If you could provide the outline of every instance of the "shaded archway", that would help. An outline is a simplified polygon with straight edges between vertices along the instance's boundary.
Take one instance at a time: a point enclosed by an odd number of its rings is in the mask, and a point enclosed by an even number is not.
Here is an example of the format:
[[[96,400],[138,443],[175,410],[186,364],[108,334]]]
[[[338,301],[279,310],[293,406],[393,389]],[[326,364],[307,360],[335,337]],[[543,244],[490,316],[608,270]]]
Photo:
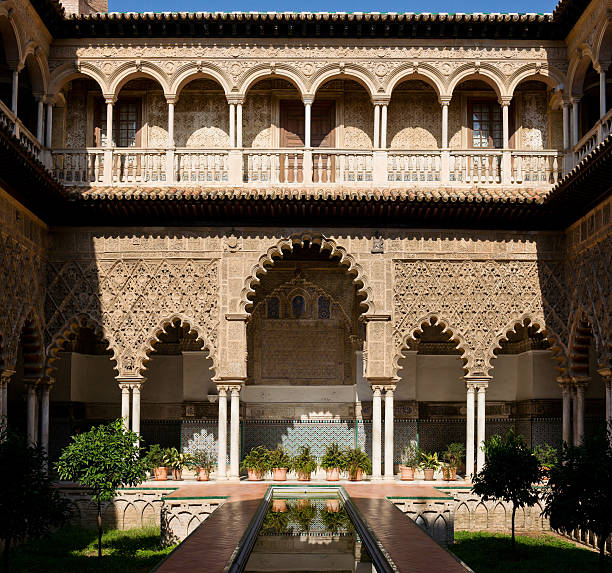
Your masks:
[[[20,54],[20,48],[18,36],[13,24],[9,19],[4,16],[0,16],[0,34],[1,38],[0,45],[0,99],[8,109],[11,109],[12,103],[12,95],[13,73],[16,70],[21,59]]]

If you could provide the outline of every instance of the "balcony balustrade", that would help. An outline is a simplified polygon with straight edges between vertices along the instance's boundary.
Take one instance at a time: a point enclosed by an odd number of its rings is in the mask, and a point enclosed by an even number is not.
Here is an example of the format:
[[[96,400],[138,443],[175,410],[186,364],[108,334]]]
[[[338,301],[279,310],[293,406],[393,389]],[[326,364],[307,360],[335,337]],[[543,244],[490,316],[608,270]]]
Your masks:
[[[40,160],[42,157],[42,147],[34,135],[28,130],[20,119],[0,100],[0,122],[4,127],[13,132],[15,136],[19,139],[22,145],[35,157]]]
[[[575,164],[578,164],[586,156],[590,153],[607,137],[612,133],[612,109],[610,109],[605,116],[598,120],[595,124],[578,142],[574,149],[574,156]]]

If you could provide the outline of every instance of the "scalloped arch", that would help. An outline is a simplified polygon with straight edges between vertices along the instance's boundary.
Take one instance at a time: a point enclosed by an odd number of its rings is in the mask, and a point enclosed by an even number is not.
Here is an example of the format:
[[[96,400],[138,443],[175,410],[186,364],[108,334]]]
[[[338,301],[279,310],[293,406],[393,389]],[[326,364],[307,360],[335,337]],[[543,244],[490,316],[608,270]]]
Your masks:
[[[120,66],[110,77],[108,82],[109,86],[109,91],[113,96],[117,97],[122,87],[129,81],[133,79],[144,78],[152,79],[158,83],[162,89],[165,95],[169,94],[169,82],[167,74],[156,65],[146,61],[144,61],[138,66],[133,62],[128,62]]]
[[[226,96],[230,94],[231,90],[231,80],[225,74],[221,68],[213,64],[201,65],[191,62],[179,68],[173,76],[170,87],[170,93],[179,96],[183,88],[192,81],[198,79],[211,79],[220,85]]]
[[[277,64],[272,71],[269,65],[262,63],[251,69],[242,76],[237,83],[239,85],[235,91],[236,95],[246,96],[251,87],[258,81],[267,78],[272,78],[279,77],[288,81],[294,85],[302,98],[307,92],[306,83],[304,75],[287,64]]]
[[[364,87],[371,97],[373,97],[378,94],[378,83],[370,72],[363,67],[352,64],[347,64],[342,71],[335,65],[325,66],[315,74],[311,80],[310,91],[315,96],[318,89],[327,82],[334,79],[342,79],[355,81]]]
[[[89,63],[83,63],[77,71],[72,64],[64,64],[55,70],[50,78],[49,93],[50,97],[56,97],[65,84],[71,80],[85,77],[94,80],[98,85],[103,93],[108,93],[108,87],[104,75],[94,66]]]
[[[45,374],[52,380],[54,379],[56,368],[55,364],[59,359],[58,353],[62,351],[62,345],[72,334],[76,335],[81,328],[88,328],[94,331],[97,337],[104,341],[108,342],[107,349],[110,349],[113,353],[111,360],[116,363],[117,356],[116,350],[113,344],[111,336],[104,329],[99,322],[86,313],[79,313],[68,320],[60,330],[55,334],[46,348],[45,354],[46,358],[45,365]],[[114,367],[117,370],[116,364]]]
[[[391,98],[394,89],[400,84],[405,81],[414,80],[420,80],[424,81],[436,91],[439,99],[444,91],[444,81],[439,71],[431,65],[425,64],[419,64],[419,68],[415,70],[413,64],[403,64],[394,71],[386,85],[385,90],[385,94]]]
[[[483,81],[493,88],[498,97],[507,96],[505,82],[503,77],[495,66],[487,63],[483,63],[477,68],[472,64],[466,64],[458,68],[449,80],[444,96],[452,97],[455,89],[459,83],[469,79],[474,79]]]
[[[306,242],[318,246],[321,252],[329,250],[329,257],[340,257],[339,264],[346,267],[349,274],[355,275],[353,281],[358,287],[358,293],[364,297],[361,305],[367,307],[367,313],[375,314],[375,306],[371,289],[362,267],[344,247],[338,245],[335,240],[313,233],[301,233],[282,239],[268,249],[266,253],[260,257],[257,263],[253,266],[241,292],[239,307],[239,312],[251,312],[252,302],[249,298],[255,294],[255,289],[260,281],[259,276],[267,273],[267,267],[274,266],[274,258],[284,258],[284,251],[292,252],[295,246],[303,246]]]
[[[399,379],[398,372],[402,368],[399,363],[403,356],[403,352],[409,349],[408,342],[416,340],[415,334],[422,334],[424,325],[441,326],[443,327],[442,333],[451,333],[451,341],[456,342],[456,347],[461,353],[461,359],[463,363],[463,370],[467,371],[472,361],[468,353],[468,346],[462,336],[456,333],[459,331],[452,323],[444,318],[440,313],[430,312],[413,323],[399,342],[393,361],[393,375],[395,379]]]
[[[156,326],[150,331],[147,337],[136,353],[135,361],[139,368],[141,375],[147,368],[146,363],[150,360],[149,355],[155,348],[155,343],[160,342],[159,335],[167,331],[165,330],[172,325],[189,326],[189,333],[195,332],[197,335],[197,339],[203,343],[203,349],[209,350],[209,357],[212,362],[211,369],[215,375],[217,368],[217,362],[213,346],[204,336],[205,329],[193,318],[180,313],[173,313],[158,322]]]
[[[529,79],[540,81],[553,88],[563,85],[565,81],[565,77],[560,71],[553,67],[543,68],[538,71],[537,67],[534,64],[530,64],[516,71],[510,78],[508,90],[509,95],[513,96],[518,85],[523,81]]]
[[[8,356],[6,360],[6,364],[9,369],[15,370],[17,358],[17,349],[21,335],[25,327],[30,324],[34,332],[33,336],[36,341],[36,347],[27,352],[27,358],[25,351],[23,356],[24,364],[24,369],[33,369],[39,371],[39,375],[43,375],[44,361],[44,349],[42,321],[40,316],[35,307],[30,307],[28,311],[22,314],[22,319],[16,324],[15,333],[17,337],[12,356]]]

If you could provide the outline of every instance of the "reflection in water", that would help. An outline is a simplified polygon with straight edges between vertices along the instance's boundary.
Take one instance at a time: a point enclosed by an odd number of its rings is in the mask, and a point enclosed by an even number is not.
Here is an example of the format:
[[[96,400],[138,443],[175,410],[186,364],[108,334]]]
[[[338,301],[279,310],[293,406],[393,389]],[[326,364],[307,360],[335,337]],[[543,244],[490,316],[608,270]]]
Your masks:
[[[318,572],[351,573],[377,573],[369,557],[358,536],[340,498],[328,495],[324,498],[309,497],[296,499],[274,498],[271,503],[265,516],[260,532],[246,567],[247,572],[305,573]]]

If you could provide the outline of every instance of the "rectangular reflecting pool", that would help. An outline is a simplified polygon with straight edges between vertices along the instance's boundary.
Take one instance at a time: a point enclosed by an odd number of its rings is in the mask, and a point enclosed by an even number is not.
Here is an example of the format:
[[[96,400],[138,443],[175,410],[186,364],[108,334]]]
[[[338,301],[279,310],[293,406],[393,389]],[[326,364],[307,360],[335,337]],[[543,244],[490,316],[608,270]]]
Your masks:
[[[252,549],[245,559],[246,565],[238,570],[254,573],[274,572],[293,573],[328,572],[343,573],[382,573],[395,570],[391,565],[376,567],[363,537],[368,534],[370,547],[377,542],[360,517],[342,488],[305,488],[271,487],[265,497],[259,517],[257,534],[251,541]],[[381,550],[375,546],[375,553]]]

